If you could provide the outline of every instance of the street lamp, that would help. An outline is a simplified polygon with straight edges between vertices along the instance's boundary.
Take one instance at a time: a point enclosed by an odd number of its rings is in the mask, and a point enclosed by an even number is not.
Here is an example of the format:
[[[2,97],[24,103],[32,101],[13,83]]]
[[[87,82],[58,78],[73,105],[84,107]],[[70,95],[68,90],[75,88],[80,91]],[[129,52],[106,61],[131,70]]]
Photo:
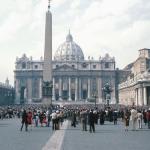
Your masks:
[[[107,106],[109,107],[109,103],[111,96],[112,89],[109,83],[106,83],[103,88],[103,90],[105,94],[105,98]]]
[[[94,99],[95,105],[95,109],[96,107],[96,101],[97,95],[97,91],[93,91],[92,96]]]

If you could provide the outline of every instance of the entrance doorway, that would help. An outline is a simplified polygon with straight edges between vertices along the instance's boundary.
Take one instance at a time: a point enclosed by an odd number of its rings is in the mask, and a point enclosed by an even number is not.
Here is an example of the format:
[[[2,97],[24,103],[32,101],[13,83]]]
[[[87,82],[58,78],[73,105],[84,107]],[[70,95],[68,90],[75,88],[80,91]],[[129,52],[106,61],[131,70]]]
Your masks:
[[[20,92],[20,103],[23,104],[25,103],[25,96],[24,98],[25,92],[25,87],[21,87]]]
[[[83,90],[83,99],[87,99],[87,90]]]
[[[67,90],[63,90],[62,95],[62,99],[64,100],[68,100],[68,91]]]

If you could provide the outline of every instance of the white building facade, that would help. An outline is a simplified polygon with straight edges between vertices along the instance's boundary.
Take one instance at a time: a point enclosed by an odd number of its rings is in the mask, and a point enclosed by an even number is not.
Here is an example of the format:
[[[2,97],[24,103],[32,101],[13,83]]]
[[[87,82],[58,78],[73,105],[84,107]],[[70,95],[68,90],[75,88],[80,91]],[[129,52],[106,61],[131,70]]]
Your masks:
[[[103,89],[106,83],[109,84],[112,90],[110,97],[110,103],[118,103],[118,93],[117,91],[118,87],[118,83],[125,77],[128,72],[119,70],[115,68],[116,65],[114,57],[110,57],[108,53],[104,57],[100,57],[99,60],[94,60],[93,57],[89,57],[87,61],[84,56],[84,54],[82,50],[79,45],[75,43],[71,34],[69,33],[66,38],[65,42],[60,45],[56,51],[52,61],[52,15],[50,11],[50,2],[49,0],[48,10],[46,14],[46,21],[45,40],[44,61],[41,56],[40,60],[33,60],[32,57],[28,58],[25,54],[20,58],[17,58],[15,64],[14,76],[15,80],[15,88],[16,98],[15,103],[32,103],[43,102],[44,97],[42,95],[42,90],[43,82],[51,80],[53,84],[52,95],[52,101],[75,101],[73,102],[81,101],[92,101],[95,96],[97,103],[105,103],[106,95]]]
[[[128,77],[126,81],[119,84],[119,100],[120,104],[126,105],[130,105],[143,106],[150,105],[150,49],[145,48],[139,50],[139,56],[136,61],[132,63],[130,70],[131,70],[131,74]]]
[[[103,92],[103,88],[106,83],[110,83],[109,84],[113,90],[111,94],[111,103],[117,103],[117,86],[118,80],[116,75],[118,71],[115,67],[115,57],[110,57],[107,53],[104,57],[100,57],[99,60],[94,60],[92,57],[87,60],[84,59],[84,55],[82,49],[75,43],[71,34],[69,33],[66,38],[65,42],[59,46],[55,53],[52,63],[53,74],[52,79],[53,84],[52,97],[52,101],[85,101],[93,99],[93,93],[97,92],[96,93],[97,99],[97,103],[105,103],[105,93]],[[28,58],[25,54],[20,58],[16,58],[16,64],[14,72],[15,74],[15,83],[16,99],[16,103],[21,103],[23,100],[25,104],[26,103],[42,102],[42,93],[43,71],[43,61],[42,57],[38,60],[32,60],[32,57]]]

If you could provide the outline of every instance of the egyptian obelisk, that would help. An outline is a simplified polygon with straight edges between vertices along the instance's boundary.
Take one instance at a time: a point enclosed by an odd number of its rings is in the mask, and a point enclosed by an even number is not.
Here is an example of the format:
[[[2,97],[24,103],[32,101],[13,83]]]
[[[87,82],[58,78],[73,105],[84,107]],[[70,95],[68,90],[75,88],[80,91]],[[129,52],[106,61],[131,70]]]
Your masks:
[[[44,56],[44,60],[43,75],[43,83],[51,83],[52,79],[52,15],[50,11],[50,1],[52,0],[49,0],[48,9],[48,11],[46,13],[46,17],[45,32],[45,41]],[[51,103],[51,96],[43,96],[43,100],[44,104],[45,102],[47,103]]]

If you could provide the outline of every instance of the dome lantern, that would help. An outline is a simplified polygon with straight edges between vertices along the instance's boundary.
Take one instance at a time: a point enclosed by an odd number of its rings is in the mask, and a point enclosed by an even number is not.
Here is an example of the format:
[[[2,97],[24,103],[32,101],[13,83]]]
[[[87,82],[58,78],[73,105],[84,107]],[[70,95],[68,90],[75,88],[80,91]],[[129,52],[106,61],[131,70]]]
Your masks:
[[[73,40],[73,38],[71,34],[70,35],[70,31],[69,29],[69,33],[66,38],[66,42],[72,42]]]

